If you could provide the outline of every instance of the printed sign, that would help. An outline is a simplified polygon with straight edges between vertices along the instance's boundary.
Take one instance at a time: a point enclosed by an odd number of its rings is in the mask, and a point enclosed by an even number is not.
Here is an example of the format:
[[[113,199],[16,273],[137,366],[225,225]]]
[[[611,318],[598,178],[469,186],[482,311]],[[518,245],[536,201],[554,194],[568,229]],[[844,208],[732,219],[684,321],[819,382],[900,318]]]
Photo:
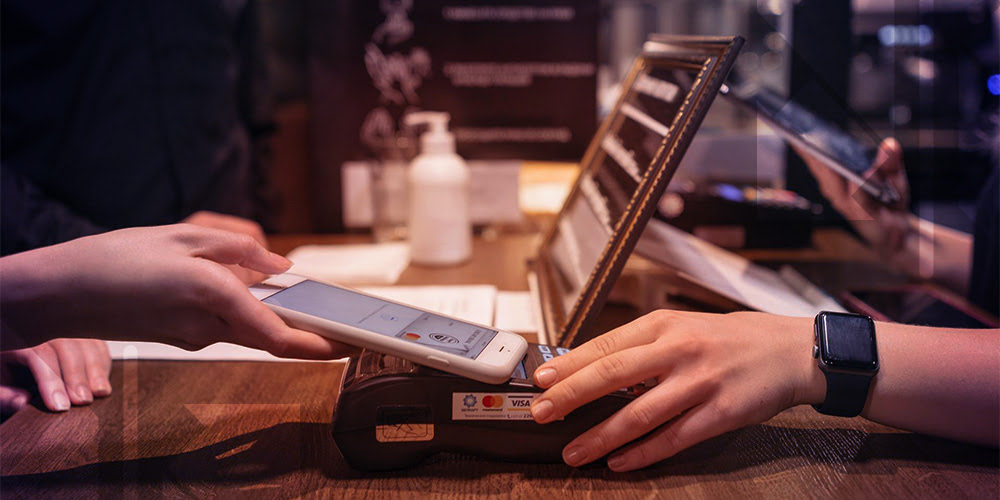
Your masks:
[[[337,230],[340,205],[329,196],[340,191],[340,169],[343,164],[387,154],[401,130],[403,115],[418,110],[447,111],[451,116],[450,130],[455,134],[458,153],[467,160],[580,160],[596,128],[597,42],[599,3],[595,0],[535,0],[528,2],[465,0],[310,0],[308,4],[310,113],[314,167],[317,171],[315,194],[318,229]]]

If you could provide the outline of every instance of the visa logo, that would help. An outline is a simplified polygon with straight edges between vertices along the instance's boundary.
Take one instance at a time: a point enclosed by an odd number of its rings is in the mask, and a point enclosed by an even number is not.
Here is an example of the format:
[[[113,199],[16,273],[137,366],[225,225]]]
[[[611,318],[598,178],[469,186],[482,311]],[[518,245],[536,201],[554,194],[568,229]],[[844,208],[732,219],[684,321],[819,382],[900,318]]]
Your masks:
[[[512,407],[530,407],[531,399],[514,399],[510,399],[510,403]]]

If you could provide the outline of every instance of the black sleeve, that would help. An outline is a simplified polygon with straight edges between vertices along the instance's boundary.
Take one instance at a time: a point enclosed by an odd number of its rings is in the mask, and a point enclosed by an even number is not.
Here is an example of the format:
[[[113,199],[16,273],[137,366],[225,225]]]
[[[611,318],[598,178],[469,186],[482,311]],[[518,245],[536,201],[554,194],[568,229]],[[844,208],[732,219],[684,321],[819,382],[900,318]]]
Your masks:
[[[247,129],[250,141],[250,184],[253,203],[253,218],[262,225],[266,232],[273,232],[275,224],[275,215],[279,203],[277,192],[271,182],[270,173],[272,156],[270,140],[276,128],[273,115],[273,100],[267,68],[265,46],[262,42],[258,2],[250,0],[242,13],[237,43],[240,48],[238,100],[241,118]]]
[[[980,197],[975,214],[973,250],[969,292],[969,300],[995,316],[1000,316],[1000,169],[994,169]]]
[[[7,255],[67,241],[80,237],[104,232],[108,230],[75,213],[68,207],[48,197],[32,182],[14,170],[0,166],[0,255]]]

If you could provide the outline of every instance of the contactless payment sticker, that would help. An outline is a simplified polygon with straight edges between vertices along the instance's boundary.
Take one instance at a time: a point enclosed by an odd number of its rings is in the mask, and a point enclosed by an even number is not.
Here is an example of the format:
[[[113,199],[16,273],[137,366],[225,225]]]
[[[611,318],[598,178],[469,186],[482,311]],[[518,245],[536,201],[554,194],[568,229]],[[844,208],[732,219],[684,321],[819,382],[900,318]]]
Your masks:
[[[473,393],[458,392],[453,393],[452,420],[531,420],[530,407],[532,402],[539,393]]]

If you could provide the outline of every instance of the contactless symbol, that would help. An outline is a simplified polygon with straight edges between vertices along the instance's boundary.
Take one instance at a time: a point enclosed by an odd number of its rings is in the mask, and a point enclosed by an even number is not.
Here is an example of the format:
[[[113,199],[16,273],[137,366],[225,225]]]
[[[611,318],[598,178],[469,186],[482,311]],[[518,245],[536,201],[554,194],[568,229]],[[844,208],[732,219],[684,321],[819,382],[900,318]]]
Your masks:
[[[420,335],[415,333],[408,332],[404,334],[403,338],[407,340],[418,340],[420,339]]]
[[[475,406],[477,402],[477,399],[475,395],[469,394],[464,397],[463,401],[463,405],[469,408],[471,408]]]
[[[487,395],[482,397],[482,405],[487,408],[499,408],[503,406],[504,401],[502,396],[496,395]]]
[[[430,338],[440,343],[449,344],[455,344],[460,343],[458,339],[450,335],[439,333],[434,333],[430,335]]]

